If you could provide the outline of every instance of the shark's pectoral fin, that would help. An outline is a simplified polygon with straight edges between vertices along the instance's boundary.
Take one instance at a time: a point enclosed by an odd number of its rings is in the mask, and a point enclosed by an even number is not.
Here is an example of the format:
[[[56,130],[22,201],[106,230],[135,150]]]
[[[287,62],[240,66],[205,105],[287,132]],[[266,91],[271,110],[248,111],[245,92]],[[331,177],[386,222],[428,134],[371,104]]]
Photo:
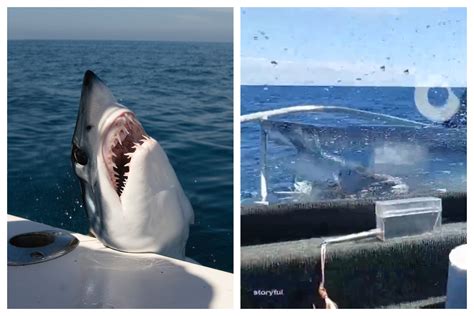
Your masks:
[[[193,259],[189,257],[185,257],[185,258],[184,260],[190,263],[197,264],[197,265],[201,265],[200,263]]]

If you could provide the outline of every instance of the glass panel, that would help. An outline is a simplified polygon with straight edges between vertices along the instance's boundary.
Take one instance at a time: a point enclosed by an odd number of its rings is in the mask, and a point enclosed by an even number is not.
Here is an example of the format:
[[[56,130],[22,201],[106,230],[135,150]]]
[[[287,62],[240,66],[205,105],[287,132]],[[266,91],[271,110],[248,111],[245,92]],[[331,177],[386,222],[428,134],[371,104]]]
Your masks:
[[[466,192],[466,128],[467,124],[466,51],[466,10],[462,8],[246,8],[242,10],[241,55],[241,115],[299,105],[333,106],[380,113],[380,117],[359,115],[350,111],[326,111],[294,113],[271,117],[263,125],[270,135],[267,153],[267,184],[270,203],[294,201],[315,201],[331,199],[392,198],[455,192]],[[243,204],[257,202],[261,197],[260,124],[256,121],[241,124],[241,200]],[[411,124],[385,119],[384,114],[416,122]]]

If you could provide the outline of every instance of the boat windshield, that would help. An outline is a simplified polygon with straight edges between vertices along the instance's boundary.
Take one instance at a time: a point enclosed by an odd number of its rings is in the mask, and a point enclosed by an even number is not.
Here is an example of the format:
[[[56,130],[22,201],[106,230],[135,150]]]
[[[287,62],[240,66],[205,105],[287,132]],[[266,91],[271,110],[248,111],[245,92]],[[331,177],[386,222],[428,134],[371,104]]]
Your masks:
[[[407,8],[403,9],[320,9],[300,11],[301,20],[291,19],[297,9],[266,9],[262,25],[255,23],[262,13],[257,9],[242,11],[241,162],[241,203],[248,204],[264,201],[270,203],[312,202],[340,199],[384,199],[433,195],[466,194],[466,135],[467,127],[466,48],[466,11],[462,9]],[[285,29],[279,25],[278,20],[292,21],[292,27]]]

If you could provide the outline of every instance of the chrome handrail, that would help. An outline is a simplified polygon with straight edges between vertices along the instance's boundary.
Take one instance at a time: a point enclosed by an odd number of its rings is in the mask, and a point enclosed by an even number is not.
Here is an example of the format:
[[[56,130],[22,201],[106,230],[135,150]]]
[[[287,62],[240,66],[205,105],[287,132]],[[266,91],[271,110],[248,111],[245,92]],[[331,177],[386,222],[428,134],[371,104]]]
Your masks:
[[[269,117],[293,113],[310,112],[346,112],[350,113],[374,116],[378,117],[382,117],[392,121],[407,123],[411,124],[415,126],[424,127],[429,126],[429,124],[419,122],[390,115],[384,114],[368,111],[345,107],[339,106],[315,105],[299,105],[282,108],[252,113],[241,116],[241,123],[252,121],[269,119]]]

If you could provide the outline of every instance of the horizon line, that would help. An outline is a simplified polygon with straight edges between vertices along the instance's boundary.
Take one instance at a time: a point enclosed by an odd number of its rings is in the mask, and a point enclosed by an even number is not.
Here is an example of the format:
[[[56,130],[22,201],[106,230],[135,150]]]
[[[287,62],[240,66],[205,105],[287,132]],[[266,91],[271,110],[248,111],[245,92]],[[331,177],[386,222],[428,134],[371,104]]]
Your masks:
[[[240,84],[241,87],[245,86],[250,87],[263,87],[267,86],[268,87],[339,87],[362,88],[416,88],[421,88],[419,87],[428,88],[450,88],[463,89],[467,89],[467,85],[465,86],[438,87],[422,86],[423,85],[417,86],[400,86],[380,85],[378,86],[374,85],[370,86],[366,85],[320,85],[298,84],[284,84],[280,85],[268,84]]]
[[[7,41],[118,41],[141,42],[158,42],[193,43],[214,43],[233,44],[233,40],[231,41],[211,41],[189,40],[165,40],[155,39],[157,40],[149,39],[46,39],[48,38],[42,39],[15,38],[13,39],[7,39]]]

